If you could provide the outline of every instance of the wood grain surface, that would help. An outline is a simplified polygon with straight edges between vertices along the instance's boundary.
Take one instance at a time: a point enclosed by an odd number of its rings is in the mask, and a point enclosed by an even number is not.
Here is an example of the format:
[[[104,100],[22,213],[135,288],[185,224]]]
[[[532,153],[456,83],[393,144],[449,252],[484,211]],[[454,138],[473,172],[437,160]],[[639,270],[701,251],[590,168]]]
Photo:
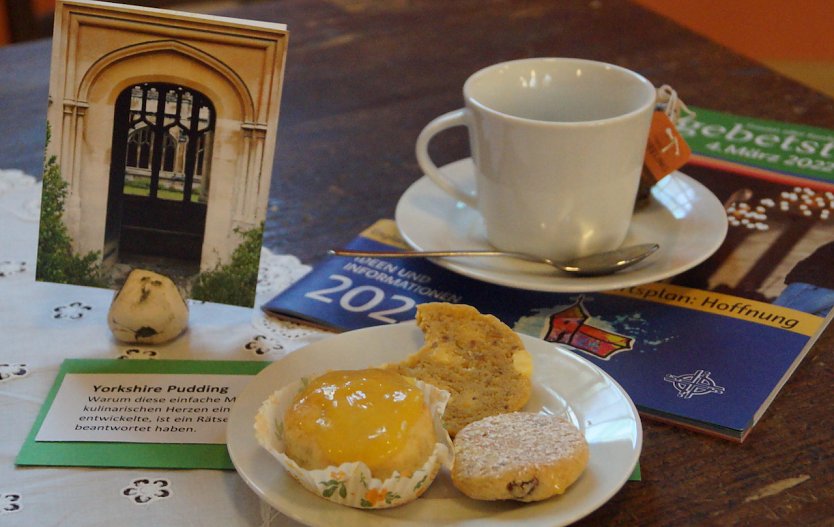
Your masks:
[[[834,123],[834,101],[737,55],[635,5],[621,0],[529,1],[437,0],[277,0],[246,3],[221,14],[287,23],[291,32],[265,245],[277,253],[290,253],[313,265],[328,249],[345,243],[378,218],[391,217],[402,191],[421,176],[413,152],[417,134],[431,118],[462,105],[461,86],[468,75],[484,66],[504,60],[535,56],[570,56],[613,62],[640,72],[657,85],[671,84],[689,104],[737,114],[831,128]],[[644,420],[644,450],[641,458],[642,482],[628,482],[612,500],[577,525],[721,525],[834,525],[834,413],[830,396],[834,382],[834,332],[828,331],[802,363],[743,445]],[[50,44],[47,40],[0,48],[0,166],[39,174],[42,158]],[[431,149],[439,164],[469,155],[464,130],[452,130],[435,139]]]

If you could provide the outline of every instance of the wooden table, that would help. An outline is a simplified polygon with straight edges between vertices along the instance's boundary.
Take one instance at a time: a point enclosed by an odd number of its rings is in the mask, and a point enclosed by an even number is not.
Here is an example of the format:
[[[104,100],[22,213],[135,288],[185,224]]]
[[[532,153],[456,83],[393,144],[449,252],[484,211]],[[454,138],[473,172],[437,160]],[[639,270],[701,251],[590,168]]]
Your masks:
[[[476,69],[500,61],[531,56],[573,56],[612,62],[639,71],[656,84],[671,84],[689,104],[733,113],[825,127],[834,124],[834,101],[737,55],[631,3],[615,0],[484,2],[478,0],[371,2],[364,0],[277,0],[248,3],[221,14],[288,23],[291,36],[265,245],[277,253],[295,254],[308,263],[315,263],[329,247],[342,245],[377,218],[391,217],[400,194],[421,175],[412,152],[418,131],[433,117],[461,105],[461,83]],[[834,518],[834,416],[829,396],[834,380],[834,330],[823,336],[743,445],[652,422],[644,422],[643,481],[629,483],[608,503],[578,525],[832,525]],[[50,42],[38,41],[0,49],[0,166],[38,173],[42,158]],[[439,164],[469,155],[465,132],[456,129],[432,147]]]

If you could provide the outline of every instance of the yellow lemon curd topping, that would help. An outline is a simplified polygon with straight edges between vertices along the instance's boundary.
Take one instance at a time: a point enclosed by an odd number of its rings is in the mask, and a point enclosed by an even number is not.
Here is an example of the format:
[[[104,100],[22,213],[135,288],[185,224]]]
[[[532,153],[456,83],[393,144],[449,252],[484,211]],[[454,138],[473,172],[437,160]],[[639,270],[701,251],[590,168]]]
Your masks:
[[[316,469],[348,462],[362,461],[369,467],[374,477],[385,479],[396,470],[404,473],[421,467],[433,450],[435,439],[431,416],[420,389],[398,373],[377,369],[331,371],[312,380],[296,395],[284,418],[284,433],[287,455],[305,469]]]

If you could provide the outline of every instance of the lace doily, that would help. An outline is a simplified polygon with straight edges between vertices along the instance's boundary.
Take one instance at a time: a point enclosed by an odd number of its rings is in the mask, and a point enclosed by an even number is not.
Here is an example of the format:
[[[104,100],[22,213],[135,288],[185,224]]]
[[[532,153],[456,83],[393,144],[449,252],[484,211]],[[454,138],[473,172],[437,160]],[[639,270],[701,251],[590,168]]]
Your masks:
[[[310,271],[311,267],[302,263],[294,255],[277,255],[263,247],[261,255],[256,305],[261,305],[294,283]],[[258,316],[253,317],[252,323],[258,335],[262,335],[271,346],[278,348],[279,355],[292,352],[330,333],[300,324],[278,319],[261,311]]]

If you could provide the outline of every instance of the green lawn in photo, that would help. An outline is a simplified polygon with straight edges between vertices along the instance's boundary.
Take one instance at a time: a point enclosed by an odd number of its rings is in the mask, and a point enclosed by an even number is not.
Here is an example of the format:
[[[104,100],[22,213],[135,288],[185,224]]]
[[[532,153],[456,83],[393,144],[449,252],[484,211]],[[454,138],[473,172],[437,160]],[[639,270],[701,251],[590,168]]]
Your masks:
[[[141,196],[149,196],[149,184],[144,182],[130,181],[126,181],[124,187],[123,193],[125,194]],[[157,190],[157,197],[161,199],[176,201],[181,201],[183,197],[183,193],[182,190],[175,190],[159,187]],[[199,202],[199,192],[192,192],[191,201],[195,203]]]

